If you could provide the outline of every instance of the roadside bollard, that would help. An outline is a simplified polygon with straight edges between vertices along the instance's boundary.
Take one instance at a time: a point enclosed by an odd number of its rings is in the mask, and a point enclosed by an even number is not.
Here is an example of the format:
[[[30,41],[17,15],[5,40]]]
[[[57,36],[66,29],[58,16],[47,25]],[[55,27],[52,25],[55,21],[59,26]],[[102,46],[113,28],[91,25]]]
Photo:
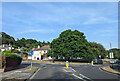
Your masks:
[[[91,61],[91,65],[93,65],[93,61]]]
[[[68,69],[69,65],[68,61],[66,61],[66,62],[66,66]]]

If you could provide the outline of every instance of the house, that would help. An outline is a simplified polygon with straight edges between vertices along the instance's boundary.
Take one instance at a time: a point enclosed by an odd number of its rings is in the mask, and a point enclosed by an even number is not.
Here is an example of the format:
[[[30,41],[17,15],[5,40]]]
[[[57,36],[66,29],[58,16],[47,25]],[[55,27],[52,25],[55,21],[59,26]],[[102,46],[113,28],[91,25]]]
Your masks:
[[[39,45],[37,49],[36,47],[33,51],[33,55],[32,56],[28,56],[28,59],[37,60],[44,60],[53,59],[51,57],[47,57],[47,54],[49,50],[51,50],[50,46],[48,45],[46,45],[44,46],[40,48],[40,47]]]
[[[21,49],[19,46],[17,50],[20,51],[24,49],[25,49],[25,47],[21,47]]]
[[[2,52],[6,50],[13,50],[14,48],[9,44],[10,45],[2,44],[4,45],[0,45],[0,51]]]

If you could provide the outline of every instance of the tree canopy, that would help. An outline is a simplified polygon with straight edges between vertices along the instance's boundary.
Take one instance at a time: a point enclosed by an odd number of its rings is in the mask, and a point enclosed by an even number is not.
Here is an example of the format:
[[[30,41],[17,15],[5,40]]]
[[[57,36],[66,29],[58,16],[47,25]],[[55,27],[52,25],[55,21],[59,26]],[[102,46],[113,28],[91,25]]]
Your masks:
[[[14,48],[23,47],[27,48],[28,50],[32,50],[30,49],[35,48],[39,45],[42,47],[42,46],[46,45],[50,45],[50,42],[47,41],[46,43],[45,41],[41,42],[33,39],[27,39],[23,38],[15,40],[14,37],[13,37],[9,35],[4,32],[2,32],[0,34],[3,36],[0,37],[0,41],[2,41],[2,44],[6,44],[9,45],[9,44],[13,46]]]
[[[70,31],[72,30],[68,30],[64,31],[60,34],[58,38],[54,39],[51,43],[51,45],[50,45],[52,49],[51,51],[53,51],[54,56],[58,56],[63,57],[63,56],[68,58],[72,57],[71,58],[81,57],[79,58],[90,59],[91,59],[95,57],[91,49],[90,48],[88,41],[84,38],[86,38],[84,35],[84,33],[77,31],[79,30]]]
[[[95,42],[89,42],[90,47],[96,58],[105,58],[106,56],[106,51],[104,47],[102,47],[104,46],[100,44]],[[99,57],[100,56],[102,57]]]

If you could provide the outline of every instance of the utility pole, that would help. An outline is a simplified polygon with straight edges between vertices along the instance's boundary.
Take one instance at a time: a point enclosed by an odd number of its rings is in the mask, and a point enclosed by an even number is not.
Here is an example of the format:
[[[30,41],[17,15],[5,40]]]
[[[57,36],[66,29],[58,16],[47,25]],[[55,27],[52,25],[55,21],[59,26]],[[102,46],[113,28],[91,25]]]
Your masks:
[[[53,48],[53,44],[52,47],[52,55],[53,57],[52,60],[54,64],[54,57]]]
[[[110,41],[110,50],[112,48],[111,43]]]
[[[111,57],[109,58],[114,58],[114,56],[112,50],[112,44],[110,42],[110,50],[111,48],[110,55]]]

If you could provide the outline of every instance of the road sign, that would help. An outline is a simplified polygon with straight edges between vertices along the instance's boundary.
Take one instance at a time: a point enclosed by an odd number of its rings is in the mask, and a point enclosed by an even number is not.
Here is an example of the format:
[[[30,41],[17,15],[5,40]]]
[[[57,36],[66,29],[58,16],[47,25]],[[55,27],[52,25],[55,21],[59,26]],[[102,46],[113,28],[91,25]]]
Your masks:
[[[28,52],[31,54],[29,55],[33,55],[33,51]]]
[[[66,66],[68,69],[69,64],[68,60],[67,62],[66,60]]]
[[[109,56],[111,57],[109,58],[114,58],[113,52],[110,52]]]

